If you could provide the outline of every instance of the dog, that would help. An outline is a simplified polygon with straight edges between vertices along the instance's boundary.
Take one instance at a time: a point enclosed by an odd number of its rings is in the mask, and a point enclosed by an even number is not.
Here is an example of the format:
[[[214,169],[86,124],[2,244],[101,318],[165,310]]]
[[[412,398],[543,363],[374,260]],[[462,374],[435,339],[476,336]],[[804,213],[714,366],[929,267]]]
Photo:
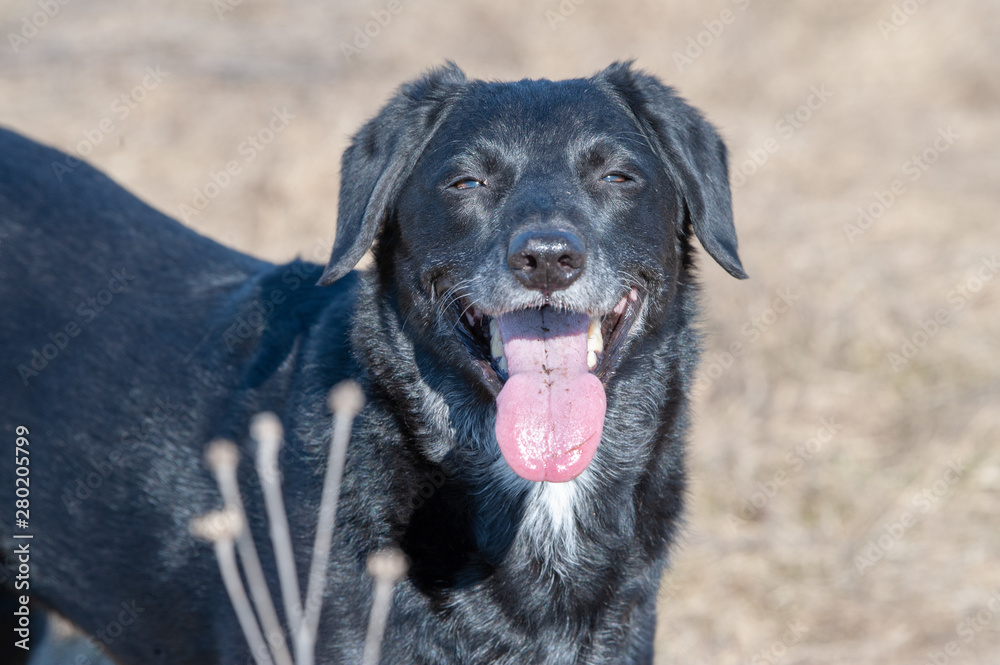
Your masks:
[[[278,414],[286,432],[281,469],[299,571],[305,571],[325,469],[331,416],[325,395],[340,380],[356,379],[367,396],[349,447],[321,617],[317,663],[358,663],[373,588],[363,569],[367,554],[392,544],[407,554],[410,571],[397,588],[383,646],[383,663],[652,663],[658,584],[681,518],[685,490],[684,441],[699,343],[695,241],[730,275],[746,278],[737,251],[724,143],[711,125],[671,89],[629,63],[617,63],[587,79],[502,82],[471,81],[451,62],[407,84],[357,133],[343,157],[336,234],[329,264],[271,264],[218,245],[145,205],[98,171],[9,131],[0,132],[0,325],[3,440],[21,437],[30,452],[30,540],[16,539],[14,454],[0,454],[0,546],[8,563],[7,599],[29,593],[32,613],[57,613],[94,638],[120,664],[250,663],[250,653],[228,601],[211,548],[188,532],[192,518],[220,507],[219,492],[202,460],[206,442],[224,436],[252,453],[247,421],[262,410]],[[240,470],[247,515],[274,594],[278,586],[259,489],[246,454]],[[353,269],[370,249],[374,265],[364,272]],[[5,612],[7,643],[20,619]],[[28,573],[17,578],[27,542]]]

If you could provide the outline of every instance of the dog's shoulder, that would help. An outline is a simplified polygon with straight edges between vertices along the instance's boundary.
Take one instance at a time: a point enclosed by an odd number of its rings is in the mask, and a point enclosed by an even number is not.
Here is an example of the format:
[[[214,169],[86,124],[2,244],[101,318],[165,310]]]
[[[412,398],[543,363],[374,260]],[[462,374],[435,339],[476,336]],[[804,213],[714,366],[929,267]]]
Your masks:
[[[256,276],[248,297],[242,298],[238,305],[237,326],[229,328],[230,341],[236,343],[252,328],[258,328],[252,360],[247,366],[242,383],[244,388],[254,388],[265,382],[300,345],[306,366],[300,369],[310,372],[328,373],[326,366],[349,364],[346,341],[346,333],[357,292],[358,274],[351,273],[329,286],[319,286],[317,282],[324,271],[322,266],[296,260],[286,264],[276,266]],[[244,328],[238,325],[243,320]]]

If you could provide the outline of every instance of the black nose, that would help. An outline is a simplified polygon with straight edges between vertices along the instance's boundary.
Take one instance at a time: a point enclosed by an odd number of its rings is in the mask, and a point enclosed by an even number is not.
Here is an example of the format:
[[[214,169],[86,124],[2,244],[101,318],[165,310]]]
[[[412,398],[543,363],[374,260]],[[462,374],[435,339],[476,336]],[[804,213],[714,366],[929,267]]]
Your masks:
[[[508,266],[520,282],[529,289],[539,290],[547,294],[567,288],[577,279],[582,272],[586,261],[586,249],[582,240],[574,234],[566,231],[528,231],[515,236],[509,246],[507,258]]]

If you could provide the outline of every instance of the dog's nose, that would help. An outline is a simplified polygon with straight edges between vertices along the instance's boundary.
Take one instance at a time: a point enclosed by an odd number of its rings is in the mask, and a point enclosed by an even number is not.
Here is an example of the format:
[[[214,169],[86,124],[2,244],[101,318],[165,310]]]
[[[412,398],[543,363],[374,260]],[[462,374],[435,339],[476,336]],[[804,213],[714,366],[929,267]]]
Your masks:
[[[515,236],[509,246],[507,258],[508,266],[520,282],[529,289],[539,290],[546,294],[568,288],[582,273],[586,260],[586,249],[582,240],[573,233],[565,231],[526,231]]]

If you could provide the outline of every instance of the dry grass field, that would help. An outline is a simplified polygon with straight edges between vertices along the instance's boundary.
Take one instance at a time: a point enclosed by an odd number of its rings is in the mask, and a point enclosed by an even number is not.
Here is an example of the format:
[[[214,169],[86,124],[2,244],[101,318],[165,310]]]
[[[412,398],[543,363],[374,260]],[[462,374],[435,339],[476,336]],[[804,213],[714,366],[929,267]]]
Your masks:
[[[334,234],[339,158],[349,136],[401,82],[449,58],[479,78],[587,76],[616,59],[632,58],[676,87],[719,126],[731,149],[736,221],[749,282],[734,281],[709,260],[703,261],[706,347],[690,449],[691,486],[686,529],[662,588],[657,663],[996,664],[1000,657],[1000,4],[990,0],[837,0],[604,3],[594,0],[476,2],[267,0],[65,0],[49,18],[36,0],[5,0],[0,6],[0,123],[92,161],[147,201],[213,238],[272,260],[325,260]],[[268,144],[248,145],[277,113],[279,129]],[[223,187],[212,187],[212,177],[234,160],[241,168]]]

